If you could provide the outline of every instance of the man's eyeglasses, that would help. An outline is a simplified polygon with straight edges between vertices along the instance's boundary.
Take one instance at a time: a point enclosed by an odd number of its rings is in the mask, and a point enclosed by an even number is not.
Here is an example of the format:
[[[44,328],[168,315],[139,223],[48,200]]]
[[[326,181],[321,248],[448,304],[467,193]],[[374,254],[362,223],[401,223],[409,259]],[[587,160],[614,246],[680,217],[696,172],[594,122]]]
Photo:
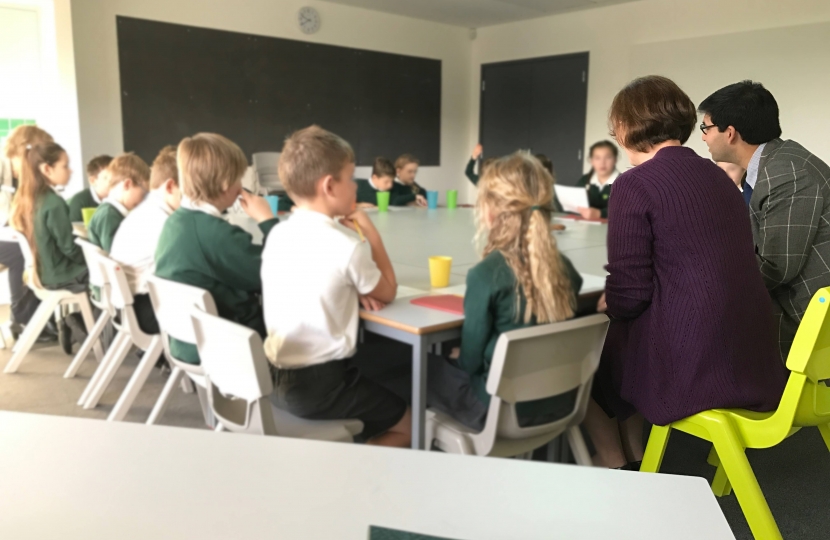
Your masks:
[[[705,134],[706,134],[707,130],[717,126],[714,124],[710,125],[706,125],[705,122],[702,122],[699,127],[700,130]]]

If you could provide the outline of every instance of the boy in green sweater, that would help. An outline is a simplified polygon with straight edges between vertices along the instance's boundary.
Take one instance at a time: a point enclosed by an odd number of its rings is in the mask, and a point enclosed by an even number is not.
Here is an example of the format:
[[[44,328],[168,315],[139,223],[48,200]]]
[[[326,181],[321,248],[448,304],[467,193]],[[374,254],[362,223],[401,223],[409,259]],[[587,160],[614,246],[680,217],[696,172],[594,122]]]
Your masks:
[[[109,176],[106,171],[113,158],[107,155],[101,155],[91,159],[86,168],[90,187],[76,194],[68,200],[69,212],[69,217],[71,222],[80,222],[83,220],[82,213],[83,208],[97,208],[107,196],[109,192]]]
[[[377,193],[390,191],[394,183],[395,173],[395,169],[392,163],[388,159],[381,157],[377,157],[374,163],[370,180],[357,179],[357,206],[360,208],[375,208],[377,205]]]
[[[395,206],[416,206],[427,207],[426,194],[426,190],[415,182],[419,166],[419,160],[410,154],[403,154],[395,161],[395,167],[397,176],[391,189],[390,201],[390,205]]]
[[[221,317],[254,329],[264,337],[265,330],[260,299],[262,286],[260,274],[263,246],[253,244],[251,235],[223,219],[222,214],[239,199],[243,210],[257,222],[265,237],[278,222],[266,200],[242,190],[241,179],[248,165],[246,157],[238,146],[221,135],[202,133],[184,139],[178,146],[179,175],[183,194],[180,206],[165,222],[156,251],[156,276],[207,290],[212,296]],[[170,353],[183,362],[200,364],[196,346],[170,338]]]
[[[109,194],[94,214],[88,228],[88,240],[105,251],[110,252],[115,233],[126,215],[130,211],[143,201],[148,190],[150,171],[149,166],[140,158],[134,154],[129,153],[119,156],[113,160],[107,169],[110,179],[110,187]]]

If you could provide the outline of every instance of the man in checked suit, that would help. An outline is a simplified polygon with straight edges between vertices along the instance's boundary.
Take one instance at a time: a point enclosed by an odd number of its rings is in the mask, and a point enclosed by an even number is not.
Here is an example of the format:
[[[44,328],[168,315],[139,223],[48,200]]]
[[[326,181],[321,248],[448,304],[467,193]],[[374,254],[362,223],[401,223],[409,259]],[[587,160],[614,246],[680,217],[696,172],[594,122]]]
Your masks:
[[[779,320],[779,343],[782,359],[786,359],[795,334],[809,302],[817,290],[830,285],[830,167],[795,141],[781,139],[778,106],[772,94],[759,83],[744,81],[720,89],[702,102],[698,110],[704,115],[700,128],[714,160],[734,163],[747,170],[743,183],[744,197],[748,204],[757,261]]]

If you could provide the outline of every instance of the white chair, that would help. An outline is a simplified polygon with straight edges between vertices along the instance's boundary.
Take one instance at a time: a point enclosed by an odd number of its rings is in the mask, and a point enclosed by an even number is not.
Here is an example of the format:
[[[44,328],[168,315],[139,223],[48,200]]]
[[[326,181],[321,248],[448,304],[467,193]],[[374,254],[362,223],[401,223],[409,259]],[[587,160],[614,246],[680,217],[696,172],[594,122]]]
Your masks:
[[[174,338],[182,342],[196,344],[193,326],[190,317],[190,311],[194,306],[210,314],[217,314],[217,309],[210,293],[202,289],[153,276],[148,281],[150,297],[159,325],[163,350],[172,370],[167,382],[148,419],[146,424],[155,424],[162,415],[168,404],[174,388],[187,375],[186,381],[191,381],[196,388],[206,423],[211,427],[214,423],[207,397],[203,368],[199,365],[190,364],[174,357],[170,351],[170,337]]]
[[[109,421],[122,421],[153,369],[162,352],[161,335],[148,335],[141,330],[134,308],[134,297],[121,264],[108,257],[100,257],[100,264],[111,287],[110,297],[112,306],[120,313],[119,320],[112,319],[118,331],[113,347],[114,353],[107,356],[107,360],[102,363],[91,382],[92,389],[83,408],[95,408],[131,349],[133,345],[144,351],[140,361],[128,383],[107,419]]]
[[[15,373],[29,352],[53,313],[60,315],[60,306],[67,305],[78,305],[88,332],[94,327],[94,320],[87,292],[74,293],[67,290],[49,290],[44,288],[41,283],[34,264],[33,257],[29,244],[24,235],[15,232],[12,237],[17,240],[24,257],[26,269],[25,273],[27,285],[41,302],[13,349],[13,354],[5,368],[5,373]],[[102,359],[103,355],[100,343],[95,343],[93,349],[98,360]]]
[[[253,154],[253,165],[257,178],[259,186],[269,192],[283,192],[284,188],[280,181],[278,171],[278,165],[281,152],[262,152]]]
[[[358,420],[340,420],[324,421],[304,420],[274,406],[269,398],[273,390],[272,377],[259,333],[246,327],[207,313],[197,308],[192,308],[191,314],[196,340],[206,379],[208,400],[212,410],[224,428],[231,432],[290,437],[342,442],[353,442],[353,436],[362,432],[363,424]]]
[[[94,294],[89,294],[90,302],[101,311],[98,319],[70,365],[64,374],[64,378],[74,378],[76,374],[95,344],[100,343],[99,338],[115,313],[110,301],[110,285],[104,274],[100,264],[100,257],[106,258],[107,254],[97,246],[81,238],[76,238],[75,243],[82,248],[89,273],[89,285],[98,289],[98,298]]]
[[[592,379],[597,368],[609,322],[605,315],[600,314],[580,319],[505,332],[498,339],[485,389],[492,396],[484,428],[480,433],[476,433],[444,414],[430,409],[427,414],[426,439],[428,444],[434,441],[440,450],[452,453],[505,457],[520,456],[546,444],[561,434],[567,432],[568,441],[578,464],[591,466],[591,458],[579,428],[587,409]],[[565,417],[547,424],[525,427],[519,426],[515,404],[556,396],[577,389],[574,409]]]
[[[5,334],[11,324],[11,320],[7,322],[0,325],[0,344],[0,348],[5,349],[7,348],[7,342],[6,344]],[[4,265],[0,264],[0,275],[8,271],[8,267]]]

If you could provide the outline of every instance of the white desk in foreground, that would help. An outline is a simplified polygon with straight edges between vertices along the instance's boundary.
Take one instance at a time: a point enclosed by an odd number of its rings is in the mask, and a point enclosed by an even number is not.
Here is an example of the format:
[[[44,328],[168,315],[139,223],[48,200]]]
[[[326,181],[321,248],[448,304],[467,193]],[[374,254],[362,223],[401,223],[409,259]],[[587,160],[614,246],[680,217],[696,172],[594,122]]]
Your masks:
[[[194,539],[367,540],[370,524],[460,540],[518,539],[631,540],[735,539],[707,483],[702,478],[614,471],[507,459],[473,457],[271,437],[265,437],[95,420],[0,412],[0,538],[18,540],[141,540]]]

